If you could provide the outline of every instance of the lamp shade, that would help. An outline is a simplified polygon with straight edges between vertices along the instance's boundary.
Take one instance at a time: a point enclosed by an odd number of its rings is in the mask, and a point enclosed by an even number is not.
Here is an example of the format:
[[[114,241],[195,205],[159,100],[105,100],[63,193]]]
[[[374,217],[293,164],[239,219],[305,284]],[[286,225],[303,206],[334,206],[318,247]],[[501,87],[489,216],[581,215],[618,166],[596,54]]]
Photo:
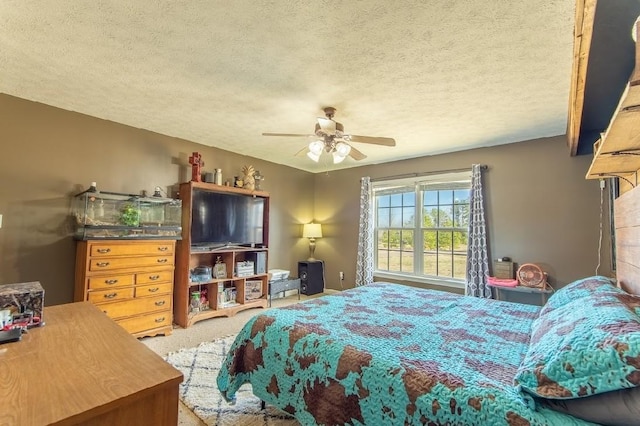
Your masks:
[[[322,233],[321,224],[311,223],[309,224],[304,224],[303,227],[303,238],[320,238],[322,237]]]

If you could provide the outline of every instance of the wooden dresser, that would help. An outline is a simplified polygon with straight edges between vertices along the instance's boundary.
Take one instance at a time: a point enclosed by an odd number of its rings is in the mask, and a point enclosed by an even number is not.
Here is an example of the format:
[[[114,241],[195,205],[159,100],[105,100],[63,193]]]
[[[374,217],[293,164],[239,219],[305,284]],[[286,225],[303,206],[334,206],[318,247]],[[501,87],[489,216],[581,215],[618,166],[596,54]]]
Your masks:
[[[114,323],[89,302],[79,302],[44,308],[44,326],[31,329],[17,342],[3,344],[0,359],[0,373],[2,380],[0,387],[0,425],[76,425],[107,426],[116,425],[163,426],[176,425],[178,421],[178,394],[183,375],[159,356]]]
[[[86,240],[78,241],[76,255],[75,301],[88,301],[94,304],[130,333],[137,337],[152,336],[160,334],[170,335],[172,331],[172,311],[175,253],[175,240]]]

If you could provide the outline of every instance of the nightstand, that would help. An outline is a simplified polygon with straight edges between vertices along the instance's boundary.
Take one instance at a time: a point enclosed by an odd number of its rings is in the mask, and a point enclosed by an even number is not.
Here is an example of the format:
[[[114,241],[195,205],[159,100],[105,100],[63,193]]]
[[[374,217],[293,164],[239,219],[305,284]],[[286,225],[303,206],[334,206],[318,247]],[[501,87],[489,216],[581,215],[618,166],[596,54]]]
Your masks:
[[[514,287],[502,286],[487,284],[491,287],[496,290],[495,294],[496,296],[496,300],[518,302],[542,306],[545,304],[549,296],[553,291],[550,287],[540,288],[528,287],[519,285]],[[531,303],[531,301],[527,301],[527,295],[535,295],[540,297],[540,302]],[[512,300],[515,298],[521,300]]]

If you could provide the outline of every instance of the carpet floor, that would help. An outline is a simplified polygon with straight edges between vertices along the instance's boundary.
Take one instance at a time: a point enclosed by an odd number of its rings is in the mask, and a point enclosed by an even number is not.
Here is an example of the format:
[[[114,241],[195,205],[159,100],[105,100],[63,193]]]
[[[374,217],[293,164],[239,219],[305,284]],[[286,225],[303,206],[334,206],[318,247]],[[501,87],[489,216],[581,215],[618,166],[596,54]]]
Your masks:
[[[237,393],[235,405],[226,402],[218,390],[216,384],[216,378],[225,356],[236,335],[202,343],[194,348],[184,349],[168,354],[165,359],[184,374],[184,380],[180,386],[180,400],[198,417],[207,425],[216,426],[295,426],[300,424],[287,414],[271,406],[267,405],[265,409],[261,409],[261,401],[253,395],[250,384],[243,385]]]

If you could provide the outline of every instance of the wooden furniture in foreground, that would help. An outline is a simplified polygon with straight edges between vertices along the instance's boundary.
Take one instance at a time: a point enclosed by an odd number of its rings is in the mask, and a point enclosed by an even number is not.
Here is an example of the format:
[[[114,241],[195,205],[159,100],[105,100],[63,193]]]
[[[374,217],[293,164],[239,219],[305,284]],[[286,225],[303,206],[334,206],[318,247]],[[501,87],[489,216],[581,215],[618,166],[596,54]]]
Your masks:
[[[178,390],[183,378],[181,373],[107,317],[94,305],[87,301],[44,308],[44,326],[31,329],[17,342],[2,345],[1,349],[7,351],[0,355],[0,423],[10,425],[135,425],[176,425],[178,416]]]
[[[175,250],[175,240],[132,240],[85,240],[77,242],[76,257],[75,301],[88,301],[94,304],[125,329],[136,337],[152,336],[160,334],[170,335],[172,331],[172,310]]]
[[[180,185],[179,191],[182,202],[182,239],[177,242],[174,300],[174,322],[184,328],[188,327],[199,321],[215,317],[232,316],[241,311],[252,308],[267,308],[268,286],[268,209],[269,193],[201,182],[188,182]],[[264,214],[265,222],[262,230],[264,244],[264,248],[247,248],[237,247],[212,249],[192,247],[192,235],[193,195],[194,189],[222,193],[265,198]],[[225,278],[214,278],[201,281],[191,281],[191,271],[197,267],[213,267],[219,260],[225,265],[226,274]],[[263,271],[247,274],[240,274],[236,269],[238,264],[249,260],[254,261],[254,265],[261,264]],[[202,294],[205,290],[207,297],[205,304],[193,309],[191,305],[194,292]],[[260,297],[250,299],[248,288],[249,282],[258,283]]]

